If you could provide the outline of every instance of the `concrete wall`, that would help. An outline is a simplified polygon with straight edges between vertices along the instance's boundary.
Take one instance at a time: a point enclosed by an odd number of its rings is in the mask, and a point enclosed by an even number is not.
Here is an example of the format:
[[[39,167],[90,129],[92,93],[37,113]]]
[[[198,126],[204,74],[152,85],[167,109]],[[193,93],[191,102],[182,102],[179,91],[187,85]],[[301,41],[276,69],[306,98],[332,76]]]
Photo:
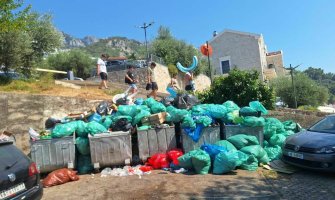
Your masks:
[[[262,73],[262,66],[267,64],[265,58],[261,57],[265,48],[263,38],[259,35],[257,36],[253,35],[243,34],[226,31],[214,38],[210,43],[213,49],[212,62],[215,75],[216,74],[221,74],[220,58],[226,57],[230,57],[230,63],[231,69],[235,66],[240,69],[247,70],[255,69]]]
[[[0,131],[6,128],[15,134],[16,142],[17,146],[22,149],[25,153],[29,153],[29,138],[28,129],[31,127],[37,130],[43,129],[45,121],[48,117],[62,118],[71,113],[76,113],[85,111],[99,104],[100,100],[88,100],[72,98],[50,96],[26,94],[4,93],[0,93],[0,107],[1,111],[0,120]]]
[[[283,55],[281,52],[280,54],[270,55],[269,55],[266,57],[268,66],[269,64],[273,64],[275,67],[276,72],[278,76],[282,76],[286,75],[286,70],[284,68],[283,59]]]

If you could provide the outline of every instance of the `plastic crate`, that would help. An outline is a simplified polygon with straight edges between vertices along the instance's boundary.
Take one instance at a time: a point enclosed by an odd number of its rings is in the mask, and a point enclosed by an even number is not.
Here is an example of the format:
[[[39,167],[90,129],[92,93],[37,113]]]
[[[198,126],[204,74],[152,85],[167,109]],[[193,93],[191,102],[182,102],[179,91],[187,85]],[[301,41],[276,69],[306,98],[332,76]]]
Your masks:
[[[74,136],[60,138],[44,139],[34,141],[30,139],[31,158],[36,164],[41,173],[51,172],[52,171],[63,168],[71,168],[71,169],[75,168],[75,161],[76,157],[75,150],[75,136]]]
[[[181,137],[183,149],[185,153],[186,153],[193,150],[198,149],[204,144],[213,144],[220,140],[220,126],[219,125],[215,126],[207,127],[203,128],[201,136],[198,142],[194,142],[191,137],[189,137],[182,129],[182,133]]]
[[[89,139],[91,158],[92,163],[95,169],[99,169],[103,167],[117,166],[122,165],[127,165],[131,163],[132,155],[131,137],[130,132],[124,132],[120,131],[116,132],[97,134],[93,136],[89,135],[88,137]]]
[[[148,158],[157,153],[164,153],[172,149],[177,147],[175,129],[174,125],[166,128],[159,128],[144,130],[138,130],[137,133],[139,156],[141,161],[145,162]]]
[[[224,130],[224,139],[226,139],[233,135],[242,134],[255,136],[258,140],[261,146],[263,146],[264,136],[264,128],[262,127],[249,127],[238,125],[225,125]]]

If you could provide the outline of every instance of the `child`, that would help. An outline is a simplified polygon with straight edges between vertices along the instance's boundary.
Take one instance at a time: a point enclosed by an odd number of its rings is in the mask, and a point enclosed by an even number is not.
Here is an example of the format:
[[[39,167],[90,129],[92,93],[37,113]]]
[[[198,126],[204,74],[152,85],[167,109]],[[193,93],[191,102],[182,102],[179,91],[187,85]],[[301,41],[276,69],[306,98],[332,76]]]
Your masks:
[[[135,66],[132,65],[128,66],[128,70],[125,76],[125,83],[127,83],[131,88],[131,94],[133,94],[137,92],[137,88],[136,84],[137,80],[136,81],[133,71],[134,71],[134,67]]]

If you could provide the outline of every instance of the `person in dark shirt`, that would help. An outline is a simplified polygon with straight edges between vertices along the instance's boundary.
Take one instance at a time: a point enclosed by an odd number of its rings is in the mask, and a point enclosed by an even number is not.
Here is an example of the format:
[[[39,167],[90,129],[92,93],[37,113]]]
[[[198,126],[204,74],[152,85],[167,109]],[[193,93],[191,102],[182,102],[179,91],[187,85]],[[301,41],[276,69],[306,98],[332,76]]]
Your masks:
[[[129,67],[128,65],[128,70],[125,76],[125,83],[127,83],[131,88],[131,93],[133,94],[137,92],[137,85],[136,87],[137,80],[135,78],[134,71],[134,67],[135,66],[131,65]]]

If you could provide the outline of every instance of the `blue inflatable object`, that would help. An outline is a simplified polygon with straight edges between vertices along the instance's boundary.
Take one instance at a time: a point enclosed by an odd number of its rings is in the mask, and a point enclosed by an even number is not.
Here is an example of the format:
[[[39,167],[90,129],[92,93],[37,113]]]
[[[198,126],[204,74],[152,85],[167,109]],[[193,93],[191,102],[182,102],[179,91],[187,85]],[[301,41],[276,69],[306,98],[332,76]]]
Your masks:
[[[197,68],[198,64],[198,60],[196,56],[193,56],[193,62],[191,66],[187,67],[183,67],[181,64],[181,63],[178,62],[176,65],[178,69],[182,72],[186,73],[192,71],[193,71]]]

